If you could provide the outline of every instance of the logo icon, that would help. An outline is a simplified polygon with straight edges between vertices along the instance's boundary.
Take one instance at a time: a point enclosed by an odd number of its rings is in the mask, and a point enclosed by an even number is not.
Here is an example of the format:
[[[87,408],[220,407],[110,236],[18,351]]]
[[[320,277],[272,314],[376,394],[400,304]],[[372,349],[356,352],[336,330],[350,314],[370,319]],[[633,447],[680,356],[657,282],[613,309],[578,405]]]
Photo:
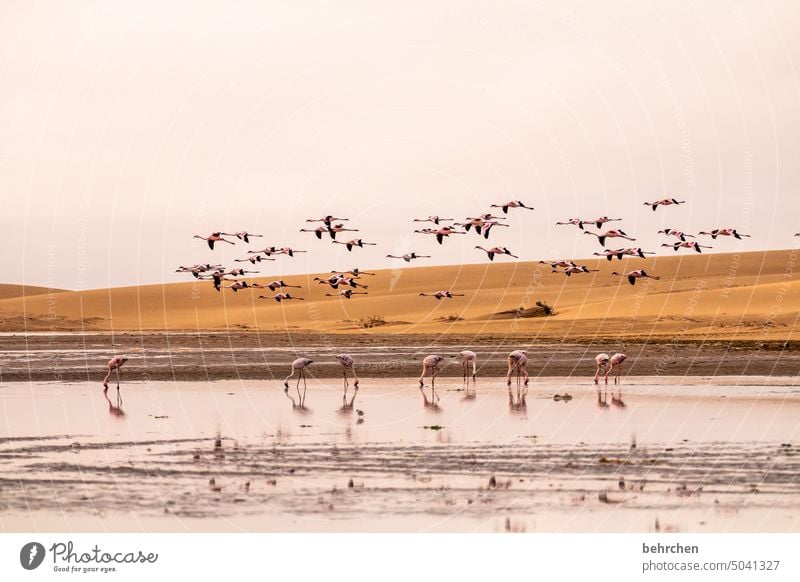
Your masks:
[[[40,566],[44,559],[46,554],[44,546],[37,542],[29,542],[23,546],[20,552],[20,562],[23,568],[27,570],[33,570]]]

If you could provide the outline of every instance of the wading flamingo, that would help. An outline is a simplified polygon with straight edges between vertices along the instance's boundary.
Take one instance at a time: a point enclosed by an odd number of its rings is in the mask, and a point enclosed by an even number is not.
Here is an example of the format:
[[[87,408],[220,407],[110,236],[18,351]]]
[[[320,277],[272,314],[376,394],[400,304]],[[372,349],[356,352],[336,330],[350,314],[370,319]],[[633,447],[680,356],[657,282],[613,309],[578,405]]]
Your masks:
[[[291,374],[286,377],[284,381],[284,392],[292,401],[294,406],[296,406],[294,399],[289,396],[289,387],[288,380],[294,376],[296,372],[298,376],[296,387],[300,408],[304,407],[304,404],[306,392],[306,382],[305,371],[308,366],[313,363],[312,359],[302,357],[294,360],[291,366]],[[299,390],[299,384],[302,379],[304,387],[302,397]]]
[[[439,399],[435,392],[435,380],[440,364],[443,362],[444,358],[438,355],[429,355],[424,358],[422,364],[422,372],[419,378],[419,386],[424,398],[425,404],[429,404],[427,398],[424,392],[424,378],[429,369],[431,373],[431,399],[430,403],[435,407]]]
[[[509,386],[511,385],[511,376],[515,371],[518,381],[521,376],[524,380],[524,383],[527,387],[529,380],[529,376],[527,372],[527,366],[528,358],[526,350],[515,350],[508,354],[508,365],[509,365],[506,379]]]
[[[475,380],[477,371],[476,368],[477,354],[473,351],[468,350],[464,350],[458,354],[461,359],[461,363],[463,372],[463,379],[466,383],[468,379],[468,370],[471,362],[472,368],[472,379]]]
[[[103,381],[104,389],[104,394],[108,389],[108,381],[113,371],[116,371],[117,383],[117,390],[119,393],[120,385],[120,380],[121,368],[128,360],[128,358],[124,356],[114,356],[108,363],[108,372]]]
[[[348,354],[339,354],[335,356],[337,361],[342,365],[343,369],[344,395],[344,403],[346,400],[347,392],[349,385],[347,374],[349,369],[352,372],[354,380],[354,389],[357,393],[359,384],[359,380],[354,367],[354,358]]]
[[[609,365],[605,373],[605,383],[608,384],[608,377],[612,370],[616,369],[616,375],[614,379],[614,384],[621,384],[620,374],[621,372],[621,367],[623,363],[627,358],[627,355],[623,353],[616,353],[611,357],[609,361]]]
[[[608,354],[604,353],[599,353],[595,358],[595,362],[597,367],[595,375],[593,379],[594,383],[598,385],[600,375],[604,373],[609,362],[610,358]]]

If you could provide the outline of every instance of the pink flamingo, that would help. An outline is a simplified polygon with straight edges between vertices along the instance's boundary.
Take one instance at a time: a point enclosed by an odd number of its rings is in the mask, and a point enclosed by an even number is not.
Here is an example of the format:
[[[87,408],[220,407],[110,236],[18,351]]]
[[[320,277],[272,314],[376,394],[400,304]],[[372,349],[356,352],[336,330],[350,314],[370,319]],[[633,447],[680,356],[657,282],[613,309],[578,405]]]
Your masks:
[[[410,252],[403,255],[398,256],[392,255],[385,256],[388,258],[402,259],[407,263],[413,260],[421,258],[431,258],[430,256],[420,255],[414,252]]]
[[[430,222],[438,226],[440,223],[440,221],[451,221],[455,219],[449,218],[442,218],[437,215],[433,215],[423,219],[413,219],[413,222],[420,222],[424,223],[426,222]]]
[[[240,231],[242,232],[230,233],[220,233],[227,236],[234,236],[246,243],[250,243],[249,239],[252,237],[254,238],[259,237],[263,237],[263,235],[255,234],[250,233],[246,231]]]
[[[128,358],[124,356],[114,356],[108,363],[108,372],[103,381],[104,389],[104,394],[108,389],[108,381],[113,371],[116,371],[117,383],[117,390],[119,395],[120,383],[121,368],[128,360]]]
[[[609,365],[605,373],[605,383],[608,384],[608,377],[612,370],[616,368],[617,372],[614,381],[615,384],[621,384],[620,374],[622,365],[627,358],[627,355],[623,353],[616,353],[611,357],[609,361]]]
[[[431,373],[431,403],[435,406],[439,399],[435,392],[435,379],[440,365],[444,360],[444,358],[438,355],[429,355],[424,358],[422,364],[422,372],[419,380],[420,390],[422,393],[426,404],[429,404],[424,392],[424,378],[429,369]]]
[[[700,235],[706,235],[711,236],[715,241],[718,236],[732,236],[737,239],[741,239],[744,237],[750,238],[752,236],[750,235],[740,233],[734,228],[719,228],[709,231],[711,232],[699,232]]]
[[[604,353],[599,353],[595,358],[595,362],[597,367],[595,376],[594,376],[593,380],[595,384],[598,384],[600,375],[604,372],[609,362],[610,358],[608,354]]]
[[[276,259],[268,257],[263,257],[259,254],[254,254],[247,258],[243,259],[235,259],[234,262],[249,262],[254,265],[258,262],[259,263],[263,261],[275,261]]]
[[[558,273],[565,274],[568,278],[573,274],[587,273],[594,272],[598,272],[600,269],[590,269],[586,266],[571,265],[573,266],[568,267],[561,271],[554,269],[550,273]]]
[[[358,391],[359,381],[358,377],[355,371],[354,364],[355,360],[351,355],[343,353],[335,356],[337,361],[342,365],[343,369],[344,391],[344,396],[346,400],[347,391],[349,384],[347,374],[349,369],[352,373],[354,378],[354,388],[356,392]]]
[[[444,237],[448,237],[452,234],[466,234],[466,232],[453,230],[453,227],[448,226],[444,226],[438,229],[430,229],[428,228],[420,230],[415,230],[414,233],[429,234],[435,235],[436,239],[439,244],[443,244]]]
[[[295,297],[288,293],[277,293],[271,297],[267,296],[259,295],[257,299],[273,299],[280,303],[284,301],[295,300],[299,300],[303,301],[305,298]]]
[[[678,242],[671,244],[664,243],[660,246],[665,247],[671,247],[677,252],[679,248],[685,248],[694,250],[698,253],[702,253],[701,248],[707,248],[709,249],[714,247],[702,245],[697,242],[693,241],[684,241],[682,242]]]
[[[348,251],[352,251],[353,248],[356,247],[362,248],[367,245],[376,247],[377,243],[366,242],[359,238],[356,239],[350,240],[345,242],[333,240],[332,243],[345,245]]]
[[[194,235],[193,238],[197,238],[202,240],[206,240],[208,245],[211,250],[213,250],[215,242],[224,242],[233,245],[236,243],[223,238],[221,232],[213,232],[208,237],[204,237],[199,235]]]
[[[518,200],[513,200],[503,204],[492,204],[491,207],[494,208],[501,208],[505,215],[507,214],[509,208],[522,208],[532,210],[534,210],[534,208],[525,205],[522,201]]]
[[[272,281],[265,285],[265,287],[270,289],[273,292],[280,288],[301,288],[301,286],[295,285],[290,285],[281,279],[282,280],[276,280]]]
[[[363,271],[358,268],[355,268],[344,272],[336,271],[331,271],[332,274],[338,274],[343,277],[348,273],[354,277],[359,277],[362,275],[374,276],[376,274],[373,272],[369,272]]]
[[[627,277],[628,281],[631,285],[635,285],[636,280],[640,278],[646,278],[658,280],[662,277],[657,276],[653,276],[646,273],[644,269],[640,269],[631,271],[626,274],[619,273],[615,271],[610,274],[617,276],[622,276]]]
[[[339,218],[331,215],[327,215],[319,219],[307,219],[306,222],[323,222],[329,228],[334,221],[348,221],[348,218]]]
[[[607,216],[603,216],[597,218],[593,220],[584,220],[583,223],[586,224],[594,224],[598,229],[602,228],[602,225],[613,221],[621,221],[621,218],[617,219],[610,218]]]
[[[445,299],[443,298],[451,299],[455,297],[462,297],[466,294],[451,293],[453,292],[446,290],[441,290],[434,293],[429,293],[423,292],[419,293],[420,296],[433,297],[437,300]]]
[[[495,255],[507,255],[514,258],[518,259],[519,257],[513,254],[508,248],[504,247],[493,247],[489,249],[484,248],[481,246],[475,246],[476,249],[480,249],[487,253],[489,260],[493,262]]]
[[[579,229],[583,230],[583,224],[586,222],[578,218],[571,218],[565,222],[557,222],[554,224],[559,225],[573,225],[578,226]]]
[[[551,261],[539,261],[539,264],[549,265],[554,271],[558,267],[565,268],[569,268],[577,265],[571,260],[553,260]]]
[[[354,295],[360,294],[365,295],[369,294],[366,292],[358,292],[351,289],[342,290],[335,294],[326,293],[325,296],[330,297],[335,297],[339,296],[349,300]]]
[[[660,234],[664,234],[668,236],[674,236],[682,241],[686,241],[686,237],[696,238],[694,235],[688,234],[678,230],[670,228],[666,228],[657,232]]]
[[[307,389],[306,382],[305,371],[308,366],[313,363],[312,359],[302,357],[294,360],[292,364],[291,374],[286,377],[284,381],[284,391],[287,397],[291,399],[294,407],[295,403],[294,400],[288,395],[289,387],[288,380],[294,376],[297,372],[298,378],[296,387],[299,403],[299,407],[303,408]],[[299,386],[301,379],[304,385],[304,390],[301,397]]]
[[[631,241],[635,241],[636,239],[628,236],[625,232],[620,229],[613,229],[607,231],[603,233],[596,233],[588,231],[584,231],[584,235],[585,234],[596,236],[601,245],[605,247],[605,242],[607,238],[620,238]]]
[[[523,350],[515,350],[508,354],[508,370],[506,378],[508,384],[510,387],[512,373],[516,372],[518,381],[522,376],[525,386],[527,386],[529,381],[529,376],[527,372],[527,364],[528,360],[527,351]]]
[[[463,372],[463,380],[466,382],[468,378],[468,369],[471,362],[472,365],[472,379],[475,380],[476,378],[476,366],[477,356],[476,352],[468,350],[464,350],[458,354],[461,359],[461,363]]]
[[[686,201],[680,201],[674,198],[668,198],[652,202],[645,202],[644,205],[651,206],[653,211],[657,211],[656,210],[658,206],[662,206],[677,205],[686,203]]]

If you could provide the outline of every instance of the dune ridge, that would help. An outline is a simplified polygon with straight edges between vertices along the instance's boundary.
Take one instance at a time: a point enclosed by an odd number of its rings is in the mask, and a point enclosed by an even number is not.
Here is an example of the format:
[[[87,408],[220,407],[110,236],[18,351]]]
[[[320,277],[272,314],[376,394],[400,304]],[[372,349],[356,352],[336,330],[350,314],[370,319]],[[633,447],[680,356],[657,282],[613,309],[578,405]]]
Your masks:
[[[577,340],[609,336],[688,339],[795,340],[800,312],[800,281],[797,250],[716,254],[680,254],[610,262],[602,258],[577,261],[600,272],[570,276],[552,273],[549,266],[531,262],[496,262],[483,264],[385,269],[360,280],[369,286],[369,296],[355,296],[350,300],[323,296],[332,289],[312,281],[317,274],[284,277],[288,282],[302,287],[288,290],[306,301],[280,302],[256,299],[258,295],[274,295],[267,289],[216,292],[209,281],[190,280],[185,283],[60,292],[44,289],[43,294],[32,294],[27,286],[24,296],[0,298],[0,331],[174,331],[221,330],[331,334],[343,333],[442,334],[517,334],[542,338]],[[537,300],[554,307],[556,315],[537,317],[509,317],[504,311],[533,308]],[[640,267],[662,278],[658,281],[641,280],[631,287],[624,278],[610,276],[612,271],[626,272]],[[418,294],[443,289],[466,293],[465,297],[438,301]],[[265,283],[281,276],[265,273],[249,280]]]

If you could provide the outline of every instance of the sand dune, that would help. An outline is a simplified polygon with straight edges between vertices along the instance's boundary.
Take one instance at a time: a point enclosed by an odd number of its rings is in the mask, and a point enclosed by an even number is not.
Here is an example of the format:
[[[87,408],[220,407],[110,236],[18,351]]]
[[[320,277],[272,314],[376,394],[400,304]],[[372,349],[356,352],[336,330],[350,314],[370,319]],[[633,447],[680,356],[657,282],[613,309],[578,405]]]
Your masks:
[[[189,330],[218,329],[331,333],[375,331],[395,333],[523,334],[530,337],[580,339],[603,336],[707,338],[795,340],[800,312],[800,278],[797,271],[798,251],[782,251],[697,255],[683,254],[609,262],[604,259],[579,261],[600,272],[567,277],[551,273],[549,267],[529,262],[508,262],[440,267],[397,268],[361,278],[369,287],[369,295],[343,299],[323,296],[331,289],[313,282],[314,275],[285,277],[289,283],[303,286],[289,291],[307,300],[284,303],[257,299],[258,295],[273,295],[268,289],[215,292],[210,282],[191,280],[185,283],[68,292],[31,296],[0,299],[0,328],[7,331],[32,330]],[[660,281],[640,281],[634,286],[609,273],[644,267],[649,273],[663,277]],[[545,317],[515,317],[513,311],[521,307],[532,308],[537,300],[553,306],[557,314]],[[465,297],[440,301],[418,294],[441,289],[466,293]],[[379,326],[363,327],[371,317],[379,317]],[[268,281],[277,277],[266,276],[252,281]]]
[[[0,284],[0,300],[4,299],[28,296],[41,295],[53,292],[61,292],[64,290],[56,289],[51,289],[44,287],[22,285],[4,284]]]

